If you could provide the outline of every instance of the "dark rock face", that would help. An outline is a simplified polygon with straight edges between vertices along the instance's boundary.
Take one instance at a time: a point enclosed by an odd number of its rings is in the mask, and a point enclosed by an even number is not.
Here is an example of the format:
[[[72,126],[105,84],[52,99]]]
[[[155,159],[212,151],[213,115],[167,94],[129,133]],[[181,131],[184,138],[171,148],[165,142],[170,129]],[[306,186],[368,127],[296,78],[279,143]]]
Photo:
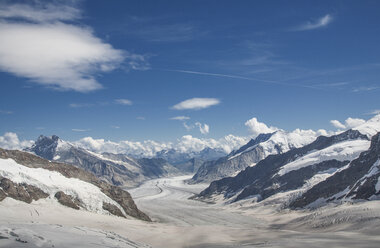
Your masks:
[[[110,184],[100,180],[93,174],[81,169],[68,164],[52,162],[29,153],[15,150],[6,150],[0,148],[0,158],[5,159],[10,158],[14,160],[19,164],[23,165],[30,168],[41,168],[46,169],[52,171],[56,171],[60,173],[64,176],[70,178],[77,178],[83,181],[93,184],[98,187],[106,195],[118,203],[124,210],[127,214],[133,217],[143,220],[150,221],[149,217],[138,209],[129,193],[116,186]]]
[[[48,137],[41,135],[37,140],[30,150],[32,151],[37,155],[41,157],[45,158],[49,160],[52,160],[55,154],[55,151],[58,143],[59,137],[55,135]]]
[[[197,171],[189,183],[194,183],[209,182],[234,175],[236,173],[263,159],[265,155],[262,147],[258,146],[257,145],[268,140],[274,133],[270,133],[268,134],[260,134],[256,139],[251,139],[248,143],[237,150],[228,155],[217,160],[209,161],[204,162]],[[246,150],[250,148],[254,148],[247,151]]]
[[[260,199],[265,199],[273,195],[281,192],[285,192],[290,190],[294,190],[302,187],[307,180],[311,178],[318,173],[332,169],[335,170],[347,165],[350,162],[348,161],[327,160],[298,170],[292,171],[282,176],[275,175],[275,176],[269,174],[257,180],[247,187],[243,191],[234,201],[238,201],[252,195],[260,195]]]
[[[65,206],[78,210],[80,209],[79,204],[80,206],[80,203],[78,199],[71,197],[73,196],[68,195],[61,191],[60,191],[56,193],[54,197],[58,200],[59,203]]]
[[[114,215],[121,217],[125,217],[119,208],[114,205],[109,203],[103,202],[103,209]]]
[[[371,139],[371,146],[369,150],[360,154],[359,158],[353,160],[348,168],[336,174],[324,181],[316,185],[291,204],[290,207],[295,208],[300,208],[305,207],[319,199],[325,199],[326,202],[336,201],[338,202],[351,199],[356,200],[372,200],[370,199],[380,195],[380,192],[376,192],[376,185],[380,176],[380,132]]]
[[[2,189],[0,195],[0,199],[2,200],[6,197],[10,197],[14,199],[22,201],[27,203],[31,203],[33,199],[34,200],[38,200],[39,199],[48,197],[49,195],[40,189],[31,185],[30,185],[23,183],[21,184],[15,183],[10,180],[6,178],[0,177],[0,188]]]
[[[260,195],[259,200],[262,200],[276,193],[298,188],[308,179],[317,173],[323,171],[330,169],[336,169],[346,165],[348,161],[341,162],[334,160],[326,161],[298,170],[290,172],[281,176],[277,173],[282,166],[297,159],[298,157],[303,156],[313,150],[320,150],[345,140],[362,139],[368,140],[367,136],[361,134],[357,131],[349,130],[341,134],[329,137],[320,136],[312,143],[301,148],[296,148],[282,154],[275,155],[271,155],[259,162],[256,166],[247,168],[235,177],[228,177],[211,183],[210,186],[200,193],[198,198],[203,199],[209,198],[214,194],[223,194],[225,198],[230,198],[236,195],[235,202],[250,196]],[[237,195],[240,191],[242,192]]]

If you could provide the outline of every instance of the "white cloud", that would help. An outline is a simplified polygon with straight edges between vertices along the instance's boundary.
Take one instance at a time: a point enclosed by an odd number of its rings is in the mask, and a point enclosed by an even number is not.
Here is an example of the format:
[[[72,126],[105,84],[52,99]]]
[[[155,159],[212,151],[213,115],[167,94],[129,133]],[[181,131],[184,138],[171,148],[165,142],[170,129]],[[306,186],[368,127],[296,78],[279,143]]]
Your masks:
[[[268,127],[265,123],[259,122],[256,117],[255,117],[245,122],[245,124],[253,135],[255,137],[260,134],[263,133],[272,133],[278,130],[278,128],[272,126]]]
[[[179,103],[173,106],[172,108],[178,110],[188,110],[186,109],[198,110],[210,107],[216,105],[220,104],[220,100],[215,98],[193,98],[186,100]]]
[[[73,128],[72,131],[75,132],[86,132],[91,130],[89,129],[81,129]]]
[[[170,118],[170,120],[177,120],[182,121],[191,119],[189,118],[191,117],[183,116],[178,116]]]
[[[323,129],[321,129],[317,130],[317,132],[318,136],[322,136],[320,135],[324,136],[328,136],[334,134],[331,132],[327,131]]]
[[[380,87],[378,86],[364,86],[362,87],[355,88],[351,91],[354,92],[362,92],[371,91],[378,90]]]
[[[81,12],[76,8],[72,6],[60,4],[47,4],[44,6],[35,6],[23,4],[15,4],[11,5],[4,5],[0,6],[0,18],[18,18],[25,19],[31,21],[38,22],[61,21],[65,21],[79,19],[81,16]]]
[[[365,120],[357,118],[352,118],[350,117],[346,119],[345,122],[347,128],[353,128],[363,124],[366,122]]]
[[[189,125],[185,122],[183,122],[183,125],[187,131],[188,131],[194,128],[194,126],[193,125]]]
[[[352,118],[350,117],[345,120],[344,124],[340,122],[337,120],[331,120],[330,123],[335,127],[339,129],[349,129],[357,127],[365,123],[366,121],[362,119],[356,118]]]
[[[312,22],[308,22],[294,29],[294,31],[304,31],[316,29],[324,27],[331,23],[333,21],[333,17],[330,15],[328,14]]]
[[[202,134],[208,134],[209,132],[209,125],[200,123],[201,122],[196,122],[195,124],[199,129]]]
[[[120,67],[122,63],[132,69],[139,69],[138,63],[143,68],[146,62],[142,56],[115,49],[109,44],[96,37],[90,28],[82,25],[67,24],[62,22],[79,18],[81,12],[72,6],[55,5],[51,4],[39,5],[18,4],[16,5],[3,5],[0,9],[0,70],[11,73],[18,76],[27,78],[36,83],[60,90],[72,90],[82,92],[86,92],[102,88],[101,84],[97,81],[94,75],[100,72],[107,72]]]
[[[27,140],[21,141],[20,141],[16,133],[8,132],[1,136],[0,137],[0,147],[5,149],[16,150],[21,150],[27,147],[30,147],[35,142]]]
[[[198,127],[200,132],[205,135],[209,133],[210,128],[208,124],[203,124],[199,122],[195,122],[194,124],[187,124],[184,120],[182,123],[186,130],[189,131],[195,128],[196,127]],[[181,118],[180,120],[182,120]]]
[[[94,104],[86,103],[73,103],[69,104],[69,107],[74,108],[90,107],[94,106]]]
[[[139,116],[135,118],[138,120],[146,120],[146,118],[142,116]]]
[[[115,103],[122,105],[132,105],[132,101],[127,99],[117,99],[116,98]]]
[[[173,149],[179,152],[198,152],[208,147],[218,149],[223,149],[227,154],[234,150],[247,143],[249,139],[246,137],[241,137],[232,135],[228,135],[219,139],[207,139],[197,138],[190,135],[186,135],[174,142],[158,142],[150,140],[139,142],[130,141],[126,140],[118,142],[107,141],[103,139],[95,139],[91,137],[87,137],[72,143],[78,146],[98,153],[102,152],[121,153],[137,156],[142,156],[153,157],[158,151]]]
[[[344,124],[343,124],[337,120],[331,120],[330,123],[335,127],[339,129],[344,129],[346,128]]]

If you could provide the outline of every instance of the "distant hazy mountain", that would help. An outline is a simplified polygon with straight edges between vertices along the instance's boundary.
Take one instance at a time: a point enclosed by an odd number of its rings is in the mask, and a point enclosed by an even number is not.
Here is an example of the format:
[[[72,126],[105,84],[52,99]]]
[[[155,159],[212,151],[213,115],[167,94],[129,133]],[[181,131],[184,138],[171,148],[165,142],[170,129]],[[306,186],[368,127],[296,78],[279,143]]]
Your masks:
[[[262,160],[252,167],[247,168],[234,177],[228,177],[212,182],[209,187],[200,193],[197,198],[209,201],[220,199],[229,202],[236,202],[241,200],[262,201],[273,201],[287,207],[311,207],[334,201],[338,202],[359,199],[378,199],[380,187],[379,182],[379,134],[371,136],[380,131],[380,116],[376,116],[357,128],[330,137],[320,136],[313,142],[303,147],[292,149],[282,154],[271,155]],[[372,142],[368,139],[372,138]]]
[[[138,209],[135,204],[129,193],[117,187],[100,180],[91,173],[85,171],[68,164],[52,162],[29,153],[15,150],[5,150],[0,148],[0,201],[8,197],[31,204],[33,200],[48,198],[62,205],[75,209],[81,209],[97,213],[117,215],[123,217],[131,216],[140,219],[150,221],[149,217]],[[46,147],[44,151],[53,156],[49,151],[51,147]],[[54,141],[58,141],[58,139],[54,137]]]
[[[137,185],[143,181],[149,179],[168,175],[180,172],[164,160],[162,159],[133,159],[125,155],[108,153],[98,154],[73,145],[70,143],[62,140],[57,136],[54,135],[50,137],[44,136],[41,135],[30,149],[26,150],[46,159],[67,163],[91,172],[93,173],[98,177],[114,185],[131,187]]]
[[[224,156],[228,154],[222,149],[214,148],[210,148],[208,147],[198,152],[181,152],[177,150],[173,149],[167,150],[163,150],[159,152],[156,153],[155,157],[164,159],[170,163],[170,164],[177,165],[184,164],[188,162],[188,161],[192,159],[196,159],[199,161],[204,161],[216,159]],[[189,169],[188,172],[193,172],[193,171]]]
[[[194,183],[209,182],[234,175],[248,167],[255,166],[257,162],[272,154],[280,154],[295,148],[301,147],[314,141],[316,137],[315,132],[288,132],[281,130],[271,133],[258,135],[255,139],[251,139],[246,145],[224,157],[217,160],[204,162],[190,181],[190,183]]]

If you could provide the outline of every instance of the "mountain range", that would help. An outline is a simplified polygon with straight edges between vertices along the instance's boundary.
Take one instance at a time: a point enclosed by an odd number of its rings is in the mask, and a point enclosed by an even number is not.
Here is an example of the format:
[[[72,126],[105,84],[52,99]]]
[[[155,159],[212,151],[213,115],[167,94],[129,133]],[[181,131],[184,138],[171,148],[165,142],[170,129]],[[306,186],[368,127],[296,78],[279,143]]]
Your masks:
[[[133,187],[144,181],[149,179],[171,175],[180,174],[179,170],[161,158],[145,158],[135,159],[123,154],[104,153],[100,154],[95,153],[76,146],[66,141],[61,140],[59,137],[54,135],[49,137],[41,135],[31,147],[25,150],[46,159],[53,161],[62,162],[76,166],[92,173],[98,177],[114,185],[128,187]]]
[[[378,175],[379,139],[380,123],[380,114],[356,128],[329,137],[323,136],[318,137],[315,141],[309,144],[280,154],[270,155],[251,167],[248,167],[233,177],[228,177],[211,182],[210,186],[194,198],[212,202],[220,200],[227,203],[242,201],[280,203],[281,207],[289,207],[294,208],[320,206],[330,202],[352,201],[362,199],[377,199],[379,194]]]
[[[270,155],[283,153],[295,148],[298,148],[310,143],[316,139],[317,135],[315,132],[311,131],[310,132],[306,131],[296,130],[292,132],[288,132],[281,130],[276,131],[276,132],[264,134],[259,134],[255,139],[251,139],[248,143],[237,150],[232,152],[228,155],[215,160],[208,161],[203,163],[190,181],[190,183],[209,183],[212,181],[235,175],[248,167],[252,167],[258,162]]]

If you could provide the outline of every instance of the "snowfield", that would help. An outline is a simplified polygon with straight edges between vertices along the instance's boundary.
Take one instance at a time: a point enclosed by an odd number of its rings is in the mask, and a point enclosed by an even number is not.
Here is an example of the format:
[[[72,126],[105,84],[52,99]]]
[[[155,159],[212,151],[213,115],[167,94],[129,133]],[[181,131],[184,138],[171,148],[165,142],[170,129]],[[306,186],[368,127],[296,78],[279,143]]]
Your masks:
[[[150,223],[132,219],[127,219],[85,211],[76,211],[58,204],[54,199],[43,199],[28,204],[7,198],[0,203],[0,247],[81,247],[155,247],[170,248],[193,247],[283,247],[295,248],[314,247],[378,247],[380,240],[380,205],[377,201],[359,203],[354,205],[349,204],[336,207],[325,207],[315,211],[297,211],[283,210],[279,212],[272,206],[273,202],[265,201],[253,206],[251,201],[243,201],[227,206],[220,204],[209,204],[188,199],[194,193],[198,193],[208,185],[188,185],[183,182],[191,176],[151,180],[130,191],[138,207],[152,217],[154,222]]]
[[[361,152],[368,150],[371,142],[366,140],[350,140],[335,144],[324,149],[312,152],[298,159],[283,166],[278,173],[281,176],[291,171],[296,170],[319,163],[325,161],[334,159],[339,161],[343,161],[347,160],[351,161],[359,156]]]
[[[55,199],[54,196],[58,191],[62,191],[66,194],[79,199],[86,210],[102,214],[110,214],[105,210],[103,208],[103,202],[112,204],[118,207],[124,215],[126,215],[122,207],[116,202],[104,194],[99,188],[94,185],[75,178],[68,178],[57,172],[39,168],[31,168],[18,164],[13,159],[0,159],[0,176],[9,179],[15,183],[25,183],[37,187],[47,193],[48,193],[50,198]]]

